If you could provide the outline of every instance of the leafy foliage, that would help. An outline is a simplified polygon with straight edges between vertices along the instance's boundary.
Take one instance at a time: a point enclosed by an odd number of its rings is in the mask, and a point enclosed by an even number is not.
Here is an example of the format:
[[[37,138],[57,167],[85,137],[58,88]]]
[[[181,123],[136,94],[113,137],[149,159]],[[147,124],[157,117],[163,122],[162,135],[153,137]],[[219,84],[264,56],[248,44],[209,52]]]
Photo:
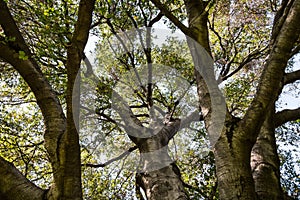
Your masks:
[[[188,47],[181,38],[169,37],[160,45],[153,45],[154,38],[149,37],[152,29],[141,30],[132,33],[132,37],[138,38],[139,42],[132,44],[131,48],[126,49],[126,45],[120,44],[121,39],[116,37],[117,33],[142,27],[160,26],[164,23],[176,33],[176,29],[150,1],[109,0],[96,2],[91,33],[99,37],[94,65],[98,66],[96,71],[91,71],[88,65],[82,66],[81,82],[88,83],[88,87],[82,86],[82,99],[86,104],[81,113],[80,137],[84,199],[134,199],[139,189],[136,184],[135,171],[139,161],[139,154],[136,150],[114,162],[108,162],[132,147],[132,143],[120,125],[121,118],[112,107],[112,92],[118,85],[118,81],[134,70],[141,73],[144,66],[154,63],[170,67],[172,71],[192,88],[186,103],[196,102],[193,66]],[[222,1],[210,1],[209,12],[210,39],[215,65],[215,73],[224,92],[229,110],[235,117],[242,117],[252,101],[265,60],[268,53],[272,19],[279,2],[255,1]],[[43,144],[44,123],[34,96],[25,82],[11,66],[1,63],[0,70],[0,155],[15,164],[26,177],[46,189],[53,179],[48,156]],[[42,72],[60,97],[60,101],[65,104],[67,79],[66,70],[66,55],[77,16],[78,1],[65,0],[61,1],[33,1],[22,0],[7,2],[20,30],[39,64]],[[169,145],[169,151],[181,171],[181,177],[189,194],[192,199],[218,199],[216,172],[213,154],[208,149],[208,141],[203,123],[199,121],[180,131]],[[277,129],[278,150],[281,161],[282,185],[285,191],[295,198],[300,197],[299,184],[299,141],[299,120],[285,124]],[[152,99],[160,112],[161,119],[165,113],[172,113],[174,118],[185,115],[184,109],[178,109],[178,100],[185,91],[179,91],[174,79],[165,78],[153,85]],[[146,126],[151,126],[151,114],[145,103],[147,99],[147,91],[141,85],[134,94],[126,94],[133,108],[133,112]],[[187,18],[183,1],[168,0],[163,1],[180,21],[185,23]],[[20,60],[29,60],[24,51],[18,51]],[[298,90],[297,82],[287,93]],[[288,72],[293,71],[293,66],[297,64],[291,61]],[[14,41],[16,38],[5,38],[5,42]],[[95,91],[93,98],[88,93],[91,89]],[[110,39],[114,36],[118,46]],[[0,37],[4,36],[0,26]]]
[[[15,164],[18,168],[26,177],[45,189],[47,188],[52,179],[51,173],[51,169],[46,151],[43,145],[43,138],[44,126],[41,114],[32,94],[24,80],[20,77],[18,73],[9,66],[2,66],[4,70],[0,77],[1,81],[0,104],[1,111],[0,116],[0,155],[8,159]]]

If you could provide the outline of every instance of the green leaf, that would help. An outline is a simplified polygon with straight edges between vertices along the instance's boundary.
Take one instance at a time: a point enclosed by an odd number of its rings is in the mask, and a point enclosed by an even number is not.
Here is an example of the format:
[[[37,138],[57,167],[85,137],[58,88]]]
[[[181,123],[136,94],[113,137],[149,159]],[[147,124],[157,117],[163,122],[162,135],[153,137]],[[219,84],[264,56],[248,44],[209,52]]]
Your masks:
[[[28,55],[27,57],[24,51],[19,51],[19,59],[26,60],[28,60]]]

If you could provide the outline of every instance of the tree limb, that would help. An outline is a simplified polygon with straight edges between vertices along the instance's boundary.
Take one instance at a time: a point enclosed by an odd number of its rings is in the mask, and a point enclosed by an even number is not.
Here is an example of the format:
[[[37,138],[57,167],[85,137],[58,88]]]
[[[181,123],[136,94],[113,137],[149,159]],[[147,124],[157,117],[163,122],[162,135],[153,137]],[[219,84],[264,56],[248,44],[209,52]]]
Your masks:
[[[289,109],[283,110],[279,112],[276,113],[274,117],[274,121],[275,127],[281,126],[283,124],[287,122],[292,121],[299,119],[300,119],[300,108],[295,109],[291,110]]]
[[[245,134],[251,141],[255,142],[257,134],[248,134],[251,133],[258,133],[258,129],[261,125],[264,120],[264,115],[269,108],[275,101],[277,98],[281,88],[281,81],[284,75],[284,71],[287,65],[290,53],[299,37],[300,32],[300,28],[298,24],[300,20],[300,0],[295,0],[292,6],[287,8],[288,15],[285,16],[285,20],[282,26],[280,26],[280,32],[272,32],[279,35],[274,36],[275,40],[272,46],[270,54],[263,71],[257,93],[256,97],[253,101],[250,107],[246,113],[244,119],[241,121],[240,128],[246,133],[240,137],[245,137]]]
[[[168,10],[167,6],[160,2],[162,1],[158,0],[151,0],[152,3],[158,8],[159,8],[162,13],[173,23],[185,34],[191,37],[192,35],[192,34],[189,28],[184,25],[178,18],[173,15],[171,11]]]
[[[158,16],[156,16],[152,19],[151,20],[148,25],[148,27],[151,27],[163,17],[163,13],[161,12],[160,12],[156,15]]]
[[[42,189],[35,185],[23,176],[17,169],[13,164],[0,157],[0,195],[1,199],[6,200],[6,199],[23,200],[40,200],[45,199],[44,197],[46,193],[46,191]]]
[[[300,80],[300,70],[299,70],[292,72],[284,75],[284,80],[283,78],[284,85],[292,83],[298,80]]]
[[[129,149],[118,156],[112,159],[107,161],[107,162],[99,164],[82,164],[82,166],[95,168],[104,167],[112,163],[113,162],[118,161],[116,160],[121,160],[123,158],[128,155],[135,150],[139,148],[136,146],[134,146],[130,148]]]
[[[59,138],[63,133],[65,129],[65,117],[61,105],[57,96],[55,92],[41,72],[35,60],[31,58],[29,50],[19,30],[15,30],[18,28],[15,23],[5,3],[1,0],[0,5],[1,12],[0,13],[0,21],[2,28],[7,30],[8,37],[16,37],[16,42],[10,42],[0,41],[0,58],[6,62],[10,64],[17,70],[27,83],[34,94],[38,104],[42,112],[44,119],[46,128],[45,135],[45,145],[51,159],[54,170],[57,168],[58,161],[57,150],[57,145]],[[20,57],[20,51],[23,51],[27,57]]]
[[[238,72],[245,66],[252,61],[256,59],[263,54],[263,52],[269,47],[267,46],[261,49],[256,49],[247,55],[242,61],[239,65],[238,67],[228,74],[228,73],[223,75],[225,76],[222,77],[222,81],[226,80],[231,77]],[[228,71],[229,73],[229,70]]]
[[[84,51],[89,35],[90,28],[92,23],[92,17],[94,9],[95,0],[80,0],[79,5],[77,18],[74,32],[73,32],[71,41],[67,49],[67,60],[66,64],[68,81],[67,82],[66,100],[67,106],[66,112],[67,114],[67,128],[60,142],[59,154],[61,159],[61,166],[59,176],[56,181],[56,185],[61,195],[59,198],[72,199],[82,199],[81,166],[80,152],[79,135],[77,128],[79,125],[80,92],[80,70],[81,62],[84,56]]]

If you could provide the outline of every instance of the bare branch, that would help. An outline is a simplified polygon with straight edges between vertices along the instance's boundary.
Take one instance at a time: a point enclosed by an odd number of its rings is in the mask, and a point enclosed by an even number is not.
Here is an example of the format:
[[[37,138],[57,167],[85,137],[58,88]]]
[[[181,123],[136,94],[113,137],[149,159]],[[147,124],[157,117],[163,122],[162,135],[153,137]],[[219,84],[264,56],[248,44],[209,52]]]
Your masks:
[[[281,111],[275,114],[274,120],[275,126],[276,127],[280,126],[285,123],[290,121],[294,121],[295,120],[300,119],[300,108],[299,108],[292,110],[288,109]]]
[[[298,80],[300,80],[300,70],[298,70],[287,74],[285,74],[284,79],[284,85],[292,83]]]
[[[231,72],[231,73],[227,75],[225,73],[225,75],[222,79],[223,81],[229,78],[238,72],[245,66],[252,61],[256,59],[262,55],[264,51],[269,47],[267,46],[261,49],[256,49],[254,50],[245,57],[236,69]]]
[[[159,12],[156,17],[155,17],[149,22],[148,27],[151,27],[163,17],[163,13],[161,12]]]
[[[100,164],[83,164],[80,166],[89,167],[95,168],[104,167],[112,163],[113,162],[120,160],[128,155],[135,150],[139,148],[136,146],[134,146],[130,148],[126,151],[120,155],[104,163]]]

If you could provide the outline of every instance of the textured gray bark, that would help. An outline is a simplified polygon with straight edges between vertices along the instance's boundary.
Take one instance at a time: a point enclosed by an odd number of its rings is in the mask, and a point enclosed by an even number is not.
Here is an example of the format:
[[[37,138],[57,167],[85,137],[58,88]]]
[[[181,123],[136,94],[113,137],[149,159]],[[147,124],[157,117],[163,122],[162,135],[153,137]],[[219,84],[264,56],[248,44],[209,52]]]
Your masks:
[[[168,144],[178,131],[181,125],[181,128],[193,119],[197,113],[194,113],[189,116],[183,121],[179,119],[173,119],[167,122],[157,130],[149,129],[143,126],[141,122],[134,115],[130,108],[120,95],[116,93],[114,97],[118,100],[114,103],[114,107],[118,112],[125,124],[124,128],[130,139],[135,143],[139,150],[140,154],[140,165],[137,172],[136,179],[137,186],[143,189],[146,195],[148,200],[189,199],[185,191],[181,177],[180,170],[172,160],[168,153]]]
[[[185,200],[189,199],[186,193],[185,192],[182,182],[180,178],[180,172],[176,165],[175,164],[171,164],[167,166],[150,172],[140,173],[137,176],[137,182],[142,189],[144,190],[148,200],[167,200],[172,199],[181,200]]]

